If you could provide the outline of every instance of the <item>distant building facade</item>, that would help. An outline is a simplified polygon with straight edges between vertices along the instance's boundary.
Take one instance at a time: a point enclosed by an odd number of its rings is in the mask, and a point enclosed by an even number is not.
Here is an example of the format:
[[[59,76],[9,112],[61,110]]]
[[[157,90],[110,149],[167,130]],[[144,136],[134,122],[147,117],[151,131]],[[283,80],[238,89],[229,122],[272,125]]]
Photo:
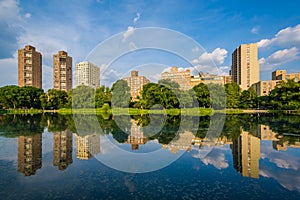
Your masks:
[[[197,75],[191,76],[191,73],[189,69],[188,69],[184,71],[179,71],[177,67],[173,66],[169,72],[164,72],[161,74],[161,78],[164,79],[169,79],[179,84],[181,90],[188,90],[201,83],[206,84],[218,84],[223,85],[227,83],[230,83],[232,80],[231,76],[221,76],[210,74],[205,74],[201,72]]]
[[[241,88],[242,90],[246,90],[250,88],[253,84],[259,82],[260,78],[260,68],[258,58],[258,48],[257,43],[253,43],[251,44],[243,44],[238,47],[232,54],[232,64],[231,69],[232,81],[237,83]]]
[[[122,79],[125,80],[130,88],[131,88],[130,92],[131,92],[132,101],[136,100],[138,96],[141,96],[141,92],[143,88],[143,86],[149,83],[150,81],[144,76],[138,76],[138,71],[131,71],[131,75],[132,76],[128,77]]]
[[[57,54],[53,55],[53,88],[57,90],[62,90],[67,92],[68,93],[72,88],[72,57],[68,56],[68,53],[64,51],[59,51]]]
[[[58,132],[54,132],[53,137],[53,165],[58,167],[59,170],[63,170],[67,168],[73,161],[72,157],[73,139],[72,134],[70,131],[66,130],[64,131]]]
[[[283,80],[281,81],[294,80],[296,82],[300,81],[300,72],[296,73],[287,74],[286,71],[287,70],[274,70],[276,71],[272,72],[272,80]]]
[[[255,82],[252,86],[259,96],[268,96],[273,89],[275,89],[276,86],[280,85],[282,81],[293,80],[296,82],[300,81],[300,72],[298,73],[294,73],[288,74],[287,75],[286,70],[276,70],[272,72],[272,80],[260,81],[256,83]]]
[[[184,71],[179,71],[178,68],[174,66],[174,67],[171,68],[169,72],[163,72],[161,75],[161,79],[169,79],[179,84],[180,88],[180,89],[185,90],[189,90],[191,87],[190,83],[191,79],[191,74],[189,69],[188,69]]]
[[[79,159],[83,160],[87,160],[100,152],[100,136],[96,134],[92,134],[90,135],[82,136],[76,135],[76,157]]]
[[[191,76],[190,84],[191,88],[192,88],[197,85],[201,83],[206,84],[215,84],[224,85],[231,82],[231,76],[220,76],[209,74],[198,73],[200,74],[196,76]]]
[[[34,175],[38,169],[42,168],[42,136],[41,134],[37,134],[33,136],[19,136],[18,139],[18,171],[26,176]]]
[[[100,86],[100,68],[93,64],[87,61],[85,61],[77,64],[76,65],[76,87],[82,85],[89,86],[95,88],[96,88]]]
[[[19,49],[18,52],[18,86],[32,86],[38,88],[42,88],[42,56],[40,52],[36,51],[35,47],[28,45],[23,48],[24,49]]]
[[[273,89],[275,89],[276,86],[280,84],[280,81],[272,80],[268,80],[266,81],[260,81],[252,85],[252,86],[256,92],[258,96],[268,96]]]
[[[138,122],[132,119],[131,122],[131,130],[126,143],[128,143],[132,145],[132,150],[137,150],[139,147],[139,145],[142,145],[146,143],[147,141],[147,137],[145,136],[144,135],[143,131],[142,126],[137,125]]]
[[[240,136],[235,140],[234,140],[232,145],[231,146],[233,156],[233,160],[234,168],[244,176],[246,177],[257,178],[259,177],[259,170],[260,148],[260,138],[254,136],[247,132],[243,130]]]

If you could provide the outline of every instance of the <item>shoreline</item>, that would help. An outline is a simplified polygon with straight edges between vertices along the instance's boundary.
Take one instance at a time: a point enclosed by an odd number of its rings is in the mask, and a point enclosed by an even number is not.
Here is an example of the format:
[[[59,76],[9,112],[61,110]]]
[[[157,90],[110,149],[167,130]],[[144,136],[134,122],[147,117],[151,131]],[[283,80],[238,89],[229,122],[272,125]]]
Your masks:
[[[211,115],[215,113],[236,114],[248,114],[271,113],[276,113],[291,114],[300,115],[300,110],[272,110],[238,109],[234,109],[214,110],[210,108],[192,108],[174,109],[152,110],[132,108],[126,108],[104,109],[99,108],[95,109],[67,109],[63,109],[55,110],[46,110],[32,109],[24,110],[20,109],[12,110],[14,109],[6,110],[1,110],[0,115],[3,114],[39,114],[52,113],[56,113],[64,115],[73,114],[93,114],[100,115],[98,114],[107,115],[132,115],[155,114],[181,115],[202,116]]]

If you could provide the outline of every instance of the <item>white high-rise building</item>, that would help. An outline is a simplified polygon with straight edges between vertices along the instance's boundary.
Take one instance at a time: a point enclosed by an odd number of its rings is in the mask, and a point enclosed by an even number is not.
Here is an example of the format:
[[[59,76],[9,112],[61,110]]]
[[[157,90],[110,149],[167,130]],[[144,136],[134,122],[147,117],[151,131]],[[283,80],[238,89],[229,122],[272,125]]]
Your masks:
[[[82,85],[89,86],[95,88],[99,87],[100,85],[100,68],[95,65],[94,64],[87,61],[86,61],[76,64],[76,87]]]

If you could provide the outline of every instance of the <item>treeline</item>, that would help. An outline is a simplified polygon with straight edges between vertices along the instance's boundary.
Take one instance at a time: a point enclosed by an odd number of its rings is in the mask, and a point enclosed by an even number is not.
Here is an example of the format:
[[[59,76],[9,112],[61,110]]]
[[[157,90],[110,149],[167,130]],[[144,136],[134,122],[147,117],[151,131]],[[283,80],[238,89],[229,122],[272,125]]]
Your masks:
[[[149,83],[144,86],[140,96],[133,101],[130,93],[130,89],[125,80],[118,80],[111,88],[102,86],[96,89],[85,86],[76,87],[67,94],[66,92],[53,89],[48,90],[46,93],[41,89],[27,86],[22,87],[14,86],[5,86],[0,88],[0,108],[5,109],[28,109],[32,108],[37,109],[55,110],[63,108],[103,108],[108,109],[113,106],[123,108],[128,107],[144,109],[156,109],[187,108],[200,107],[205,108],[224,109],[222,108],[261,109],[290,110],[300,109],[300,83],[290,80],[282,83],[272,90],[269,96],[258,97],[256,92],[252,87],[247,90],[242,91],[238,84],[234,83],[228,83],[223,86],[215,84],[205,84],[201,83],[191,89],[186,91],[180,90],[178,83],[168,80],[161,80],[157,83]]]

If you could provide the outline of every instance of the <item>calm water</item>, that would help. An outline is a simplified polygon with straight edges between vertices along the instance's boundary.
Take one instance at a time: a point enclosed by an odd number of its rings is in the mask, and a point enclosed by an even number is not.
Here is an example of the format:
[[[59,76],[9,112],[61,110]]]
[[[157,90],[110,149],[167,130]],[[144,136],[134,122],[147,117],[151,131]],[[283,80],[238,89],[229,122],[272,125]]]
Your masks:
[[[33,116],[5,115],[0,117],[0,193],[1,199],[197,199],[201,198],[210,199],[300,199],[300,116],[271,115],[221,115],[210,117],[193,117],[154,115],[132,116],[100,116],[96,118],[89,115],[64,116],[56,115]],[[148,173],[141,173],[144,169]]]

